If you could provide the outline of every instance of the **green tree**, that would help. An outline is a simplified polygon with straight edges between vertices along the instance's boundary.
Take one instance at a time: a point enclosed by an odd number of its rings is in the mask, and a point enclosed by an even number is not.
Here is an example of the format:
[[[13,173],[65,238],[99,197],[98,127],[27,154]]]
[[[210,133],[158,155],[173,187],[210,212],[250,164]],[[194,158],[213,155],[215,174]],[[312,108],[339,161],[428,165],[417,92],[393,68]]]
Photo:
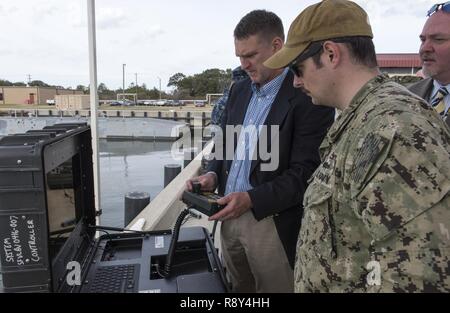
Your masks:
[[[153,89],[149,90],[148,91],[146,94],[147,98],[150,99],[159,99],[159,95],[160,91],[156,88],[154,87]]]
[[[178,85],[180,82],[181,81],[187,77],[182,73],[177,73],[175,74],[169,78],[168,87],[175,86],[173,87],[178,87]]]
[[[140,99],[159,99],[160,97],[160,90],[155,87],[149,90],[147,89],[144,90],[141,86],[139,90],[138,97]],[[172,97],[163,91],[161,93],[161,98],[166,99],[171,99]]]
[[[0,79],[0,86],[13,86],[13,83],[7,80]]]
[[[225,87],[229,85],[231,81],[231,69],[224,70],[216,69],[207,69],[201,73],[190,76],[185,77],[179,80],[175,79],[181,77],[179,72],[170,78],[177,82],[172,85],[177,87],[173,94],[189,94],[190,97],[203,97],[209,93],[222,93]]]
[[[20,86],[24,87],[27,86],[24,82],[15,82],[14,81],[13,86]]]
[[[114,90],[110,90],[104,83],[100,83],[97,88],[97,91],[99,95],[99,99],[102,100],[111,100],[116,99],[116,93]]]
[[[98,91],[98,93],[107,93],[109,90],[107,86],[103,83],[100,83],[97,89]]]
[[[29,85],[30,86],[45,87],[49,87],[51,86],[47,84],[40,80],[34,80],[30,82]]]
[[[81,91],[85,94],[87,93],[88,89],[86,86],[82,85],[77,85],[76,89],[77,91]]]

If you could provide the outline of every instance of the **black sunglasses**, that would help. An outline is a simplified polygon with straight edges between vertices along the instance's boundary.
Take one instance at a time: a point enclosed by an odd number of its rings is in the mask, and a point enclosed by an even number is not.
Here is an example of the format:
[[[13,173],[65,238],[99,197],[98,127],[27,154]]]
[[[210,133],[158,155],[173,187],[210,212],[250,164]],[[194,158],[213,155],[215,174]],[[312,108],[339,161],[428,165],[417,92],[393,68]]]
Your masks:
[[[314,42],[310,44],[304,52],[299,55],[296,59],[290,63],[288,67],[289,69],[295,76],[299,77],[302,75],[301,74],[298,68],[298,64],[322,51],[324,42],[320,41],[322,42]]]
[[[428,18],[429,17],[436,12],[440,10],[441,10],[445,12],[450,13],[450,1],[446,1],[448,2],[436,4],[431,7],[427,14]]]

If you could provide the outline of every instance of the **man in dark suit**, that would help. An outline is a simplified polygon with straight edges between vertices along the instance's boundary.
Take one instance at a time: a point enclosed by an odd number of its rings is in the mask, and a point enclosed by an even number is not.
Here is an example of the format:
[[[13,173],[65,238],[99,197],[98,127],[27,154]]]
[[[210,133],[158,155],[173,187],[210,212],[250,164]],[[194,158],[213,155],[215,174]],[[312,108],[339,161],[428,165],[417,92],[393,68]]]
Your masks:
[[[448,3],[433,6],[428,13],[428,18],[420,35],[421,45],[419,53],[423,64],[423,72],[428,78],[412,85],[409,89],[413,92],[429,102],[436,110],[450,127],[450,118],[448,118],[450,105],[450,7],[450,3]]]
[[[222,124],[224,140],[215,142],[215,158],[210,162],[207,174],[195,178],[187,182],[187,188],[192,189],[192,181],[200,182],[203,190],[215,190],[218,186],[220,194],[225,195],[217,202],[226,206],[209,220],[221,220],[221,243],[223,259],[232,284],[232,290],[236,292],[293,292],[293,269],[296,244],[302,216],[302,199],[308,180],[320,162],[318,148],[334,118],[334,110],[313,105],[310,98],[301,91],[293,87],[293,75],[286,69],[271,70],[263,66],[263,62],[282,48],[284,44],[284,32],[281,20],[274,13],[256,9],[243,17],[236,27],[234,33],[236,54],[240,59],[242,68],[250,77],[235,84],[228,99]],[[233,132],[238,126],[242,126],[241,131]],[[226,152],[224,157],[218,151]]]

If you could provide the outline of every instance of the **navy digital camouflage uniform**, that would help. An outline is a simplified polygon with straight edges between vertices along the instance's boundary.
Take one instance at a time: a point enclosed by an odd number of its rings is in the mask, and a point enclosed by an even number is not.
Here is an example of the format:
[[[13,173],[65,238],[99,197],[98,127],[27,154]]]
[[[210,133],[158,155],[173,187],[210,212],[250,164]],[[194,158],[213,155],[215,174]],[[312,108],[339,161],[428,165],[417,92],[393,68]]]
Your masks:
[[[219,98],[216,103],[212,111],[211,116],[211,124],[214,125],[218,125],[220,126],[222,121],[225,108],[229,95],[230,94],[232,85],[224,89],[222,97]],[[244,79],[248,78],[248,76],[246,72],[239,66],[232,71],[232,84]]]
[[[334,123],[321,146],[322,164],[313,175],[304,198],[305,211],[297,245],[297,255],[295,269],[295,292],[431,292],[450,291],[450,144],[450,133],[440,118],[423,100],[412,94],[405,88],[380,75],[368,82],[357,94],[350,105]]]

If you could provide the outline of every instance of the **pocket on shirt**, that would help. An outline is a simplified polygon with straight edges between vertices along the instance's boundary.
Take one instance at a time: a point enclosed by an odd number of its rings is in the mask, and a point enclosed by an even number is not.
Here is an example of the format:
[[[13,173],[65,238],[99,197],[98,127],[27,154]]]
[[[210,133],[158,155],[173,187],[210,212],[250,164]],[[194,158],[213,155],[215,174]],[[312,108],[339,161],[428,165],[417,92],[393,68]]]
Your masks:
[[[298,249],[306,249],[305,253],[313,253],[317,256],[325,258],[337,258],[336,235],[335,226],[332,211],[332,193],[330,189],[324,187],[314,188],[310,188],[315,184],[313,183],[307,191],[305,195],[304,208],[304,213],[298,241]]]

